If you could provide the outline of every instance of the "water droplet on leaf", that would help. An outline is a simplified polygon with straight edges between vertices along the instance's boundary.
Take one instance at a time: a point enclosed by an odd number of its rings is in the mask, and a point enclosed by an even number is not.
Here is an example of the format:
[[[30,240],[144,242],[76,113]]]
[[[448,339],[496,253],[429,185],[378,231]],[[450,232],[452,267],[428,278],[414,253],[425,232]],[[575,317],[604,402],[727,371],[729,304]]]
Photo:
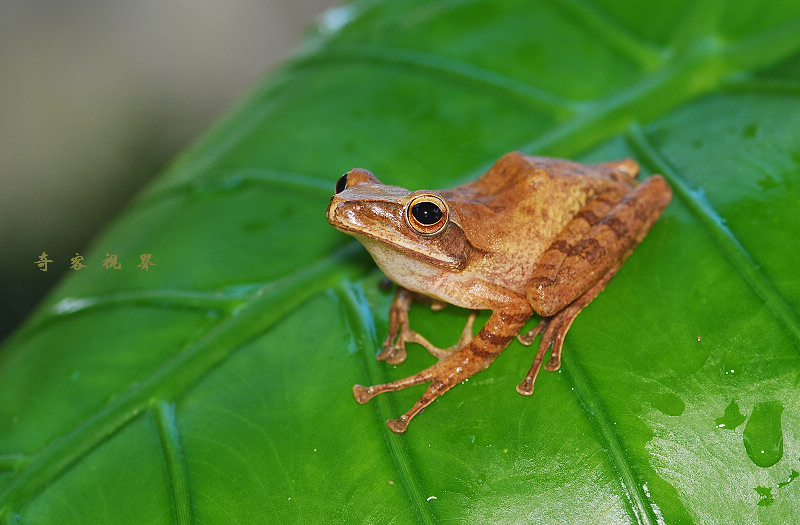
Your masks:
[[[761,497],[757,504],[764,507],[768,506],[775,502],[771,492],[773,490],[769,487],[762,487],[760,486],[755,488],[756,491]]]
[[[745,449],[749,458],[757,465],[765,468],[773,465],[779,461],[783,454],[783,436],[781,426],[781,415],[784,407],[778,402],[764,402],[756,404],[743,432],[743,438]]]
[[[717,428],[723,428],[733,430],[743,422],[747,418],[741,412],[736,402],[732,401],[727,407],[722,417],[716,419],[715,421]]]
[[[792,469],[790,473],[787,481],[781,482],[778,483],[778,488],[781,488],[789,484],[800,475],[797,470]]]

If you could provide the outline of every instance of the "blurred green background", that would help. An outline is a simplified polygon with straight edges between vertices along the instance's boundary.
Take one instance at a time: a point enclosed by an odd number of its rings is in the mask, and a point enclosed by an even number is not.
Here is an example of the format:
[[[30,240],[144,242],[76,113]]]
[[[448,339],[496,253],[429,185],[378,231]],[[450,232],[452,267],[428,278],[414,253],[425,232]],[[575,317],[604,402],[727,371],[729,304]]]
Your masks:
[[[0,4],[0,190],[0,341],[4,340],[68,268],[69,259],[86,248],[90,240],[177,152],[181,151],[299,43],[306,28],[337,0],[180,0],[174,1],[138,0],[134,2],[87,0],[72,2],[4,0]],[[44,250],[54,262],[42,273],[33,262]]]

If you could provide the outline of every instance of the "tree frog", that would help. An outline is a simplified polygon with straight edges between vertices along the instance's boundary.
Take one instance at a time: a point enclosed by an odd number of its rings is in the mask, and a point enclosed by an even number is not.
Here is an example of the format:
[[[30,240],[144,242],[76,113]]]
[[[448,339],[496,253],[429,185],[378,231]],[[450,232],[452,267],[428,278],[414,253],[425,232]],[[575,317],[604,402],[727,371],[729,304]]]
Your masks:
[[[531,368],[517,387],[519,394],[530,395],[546,351],[551,347],[551,356],[544,368],[549,371],[559,370],[564,337],[577,315],[600,293],[662,213],[672,196],[670,188],[661,175],[654,175],[637,184],[638,164],[631,159],[595,164],[586,164],[513,152],[503,156],[484,175],[471,182],[444,191],[410,190],[382,183],[366,169],[353,169],[339,178],[326,213],[331,225],[361,242],[387,277],[399,285],[389,311],[389,333],[377,358],[396,365],[406,358],[405,342],[422,344],[439,361],[410,377],[384,384],[352,387],[356,401],[363,404],[376,395],[423,383],[431,383],[419,400],[401,417],[387,421],[388,428],[400,434],[406,430],[410,420],[446,391],[488,367],[516,336],[522,344],[530,345],[539,333],[542,337]],[[408,309],[414,301],[428,302],[434,309],[450,304],[472,310],[458,342],[450,348],[438,348],[409,328]],[[476,310],[491,310],[491,316],[476,335],[472,335]],[[537,313],[541,319],[531,331],[520,333],[528,319]]]

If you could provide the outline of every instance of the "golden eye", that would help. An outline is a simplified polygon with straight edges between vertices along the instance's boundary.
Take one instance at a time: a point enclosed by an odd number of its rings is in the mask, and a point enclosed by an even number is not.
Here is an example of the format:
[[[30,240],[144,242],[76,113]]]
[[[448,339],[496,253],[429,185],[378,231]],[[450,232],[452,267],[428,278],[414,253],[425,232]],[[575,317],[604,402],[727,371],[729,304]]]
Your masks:
[[[446,205],[442,199],[437,196],[430,194],[416,196],[409,204],[406,213],[408,222],[413,229],[422,234],[429,235],[435,234],[442,230],[446,224],[448,219],[448,210]]]

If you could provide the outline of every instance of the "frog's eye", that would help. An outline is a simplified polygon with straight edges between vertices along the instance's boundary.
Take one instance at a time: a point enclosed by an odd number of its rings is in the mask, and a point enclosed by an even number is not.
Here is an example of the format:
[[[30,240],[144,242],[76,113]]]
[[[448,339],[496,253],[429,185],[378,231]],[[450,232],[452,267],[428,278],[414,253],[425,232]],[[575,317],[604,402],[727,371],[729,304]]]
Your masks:
[[[346,189],[354,187],[361,184],[381,185],[380,181],[370,172],[367,170],[359,168],[354,168],[343,175],[339,178],[334,189],[336,194],[340,193]]]
[[[338,179],[338,180],[335,186],[335,193],[337,194],[343,191],[347,186],[348,176],[349,172],[344,174]]]
[[[435,234],[441,231],[447,223],[448,217],[448,210],[446,205],[442,199],[435,195],[429,194],[416,196],[409,204],[407,208],[407,219],[410,226],[419,233],[429,235]]]

